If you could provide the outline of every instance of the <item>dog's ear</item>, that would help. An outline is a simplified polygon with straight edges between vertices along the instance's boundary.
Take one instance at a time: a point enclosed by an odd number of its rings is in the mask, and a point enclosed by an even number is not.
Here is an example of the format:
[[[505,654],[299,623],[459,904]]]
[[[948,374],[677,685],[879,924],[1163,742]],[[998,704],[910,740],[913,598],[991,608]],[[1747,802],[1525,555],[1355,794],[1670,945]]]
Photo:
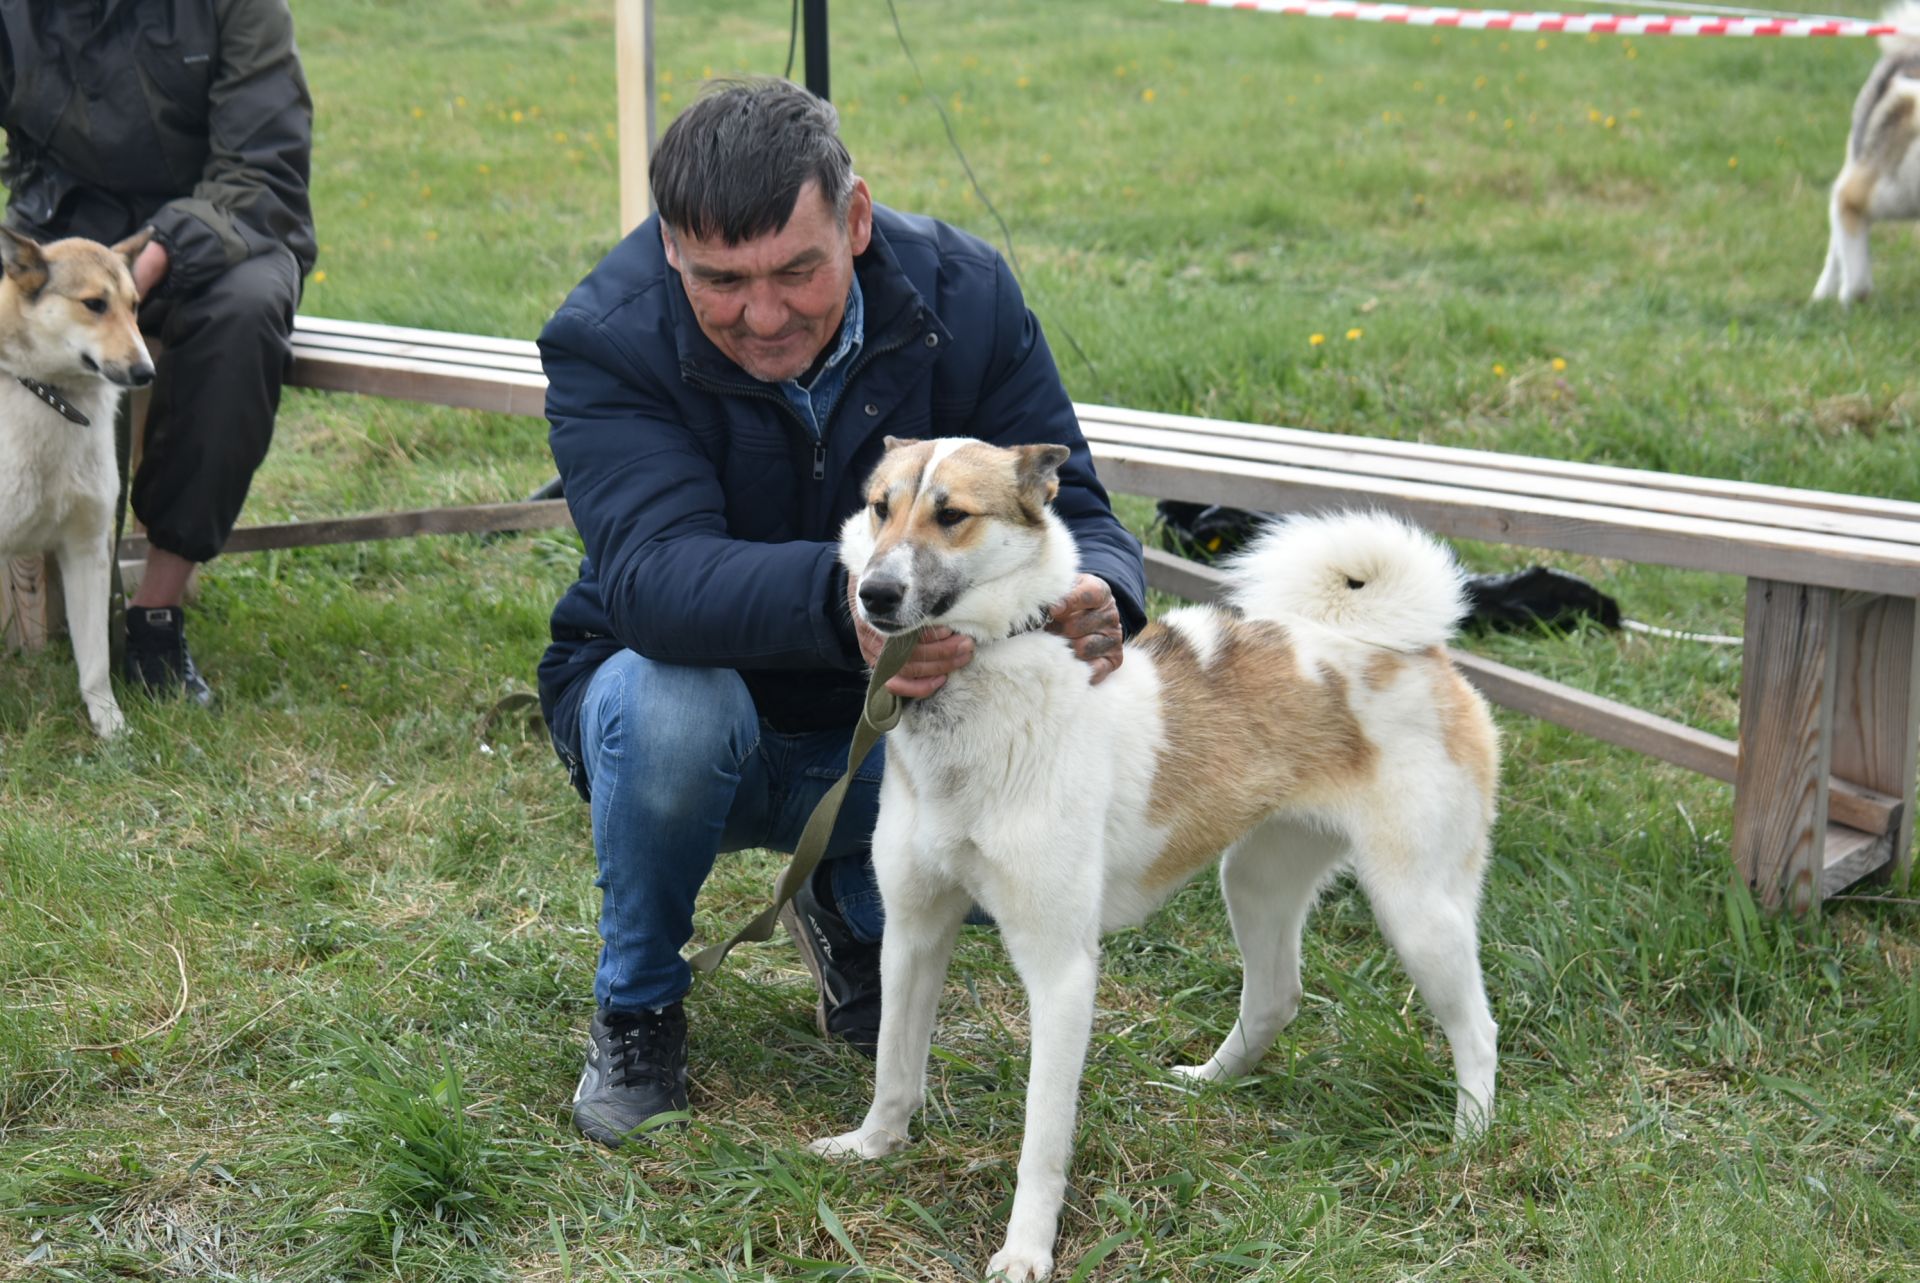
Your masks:
[[[1019,460],[1016,465],[1016,475],[1022,495],[1044,495],[1044,502],[1050,502],[1056,497],[1059,486],[1057,470],[1071,456],[1068,447],[1057,445],[1028,445],[1014,448]]]
[[[111,250],[126,262],[130,270],[135,260],[144,248],[154,239],[155,233],[154,228],[149,225],[125,239],[111,246]]]
[[[915,438],[905,438],[888,435],[883,438],[884,445],[889,451],[921,444],[923,439]]]
[[[48,277],[46,262],[41,246],[34,240],[0,224],[0,263],[4,263],[4,273],[24,295],[30,299],[38,295],[45,285]]]

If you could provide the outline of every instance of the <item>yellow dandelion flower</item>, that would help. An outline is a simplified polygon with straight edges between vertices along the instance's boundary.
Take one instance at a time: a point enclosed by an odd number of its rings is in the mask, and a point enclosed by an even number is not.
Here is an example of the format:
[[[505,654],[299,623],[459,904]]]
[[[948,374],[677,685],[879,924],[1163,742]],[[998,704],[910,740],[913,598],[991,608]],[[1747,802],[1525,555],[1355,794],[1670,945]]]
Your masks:
[[[483,162],[478,164],[476,167],[477,172],[482,175],[486,175],[491,173],[491,168],[489,164]]]
[[[417,106],[411,107],[411,114],[414,119],[419,119],[424,117],[425,113],[424,108]]]
[[[1030,77],[1023,75],[1016,78],[1016,87],[1022,89],[1030,87],[1031,81]]]
[[[1043,165],[1050,165],[1053,159],[1050,153],[1042,153],[1039,159],[1039,163]]]
[[[661,91],[658,96],[659,102],[664,106],[673,104],[674,99],[673,94],[669,91]]]
[[[1731,169],[1737,168],[1739,162],[1737,156],[1730,156],[1728,160],[1728,168]]]
[[[511,111],[510,118],[513,123],[522,123],[525,119],[524,115],[519,109]]]
[[[1284,98],[1285,105],[1290,107],[1297,105],[1298,100],[1296,95],[1289,94]]]
[[[710,65],[705,65],[702,70],[702,79],[712,79],[714,74]]]
[[[1564,358],[1555,356],[1551,361],[1551,368],[1556,372],[1564,372],[1567,367],[1567,363]]]
[[[670,69],[665,69],[659,72],[659,83],[664,84],[673,84],[675,77],[675,73]]]
[[[1507,372],[1506,367],[1500,363],[1494,363],[1492,366],[1492,371],[1495,376],[1504,377]]]
[[[1323,345],[1325,341],[1325,335],[1321,333],[1314,333],[1310,335],[1308,342],[1310,346],[1317,347]]]
[[[1504,128],[1509,131],[1513,130],[1515,127],[1515,122],[1513,118],[1509,117],[1504,119]]]
[[[1638,52],[1636,48],[1629,46],[1626,51],[1626,57],[1630,60],[1637,60]]]
[[[1476,76],[1472,87],[1477,91],[1485,88],[1488,83],[1488,77],[1483,74]]]
[[[437,242],[439,235],[438,231],[430,228],[425,234],[425,239],[429,242]]]
[[[327,272],[323,269],[318,269],[312,275],[312,279],[315,284],[322,283],[327,279]]]
[[[1506,41],[1501,41],[1498,45],[1498,52],[1502,53],[1506,53],[1510,52],[1510,43]]]
[[[902,92],[897,95],[898,104],[904,106],[909,105],[911,101],[910,97],[906,92]]]
[[[1128,73],[1128,68],[1124,65],[1119,65],[1114,68],[1114,75],[1119,78],[1124,78]]]
[[[1602,118],[1601,112],[1595,108],[1589,108],[1588,119],[1590,123],[1598,123]]]
[[[1615,128],[1617,123],[1616,117],[1612,115],[1608,115],[1603,122],[1604,128],[1611,130]]]
[[[1466,120],[1470,123],[1475,123],[1478,118],[1477,110],[1470,110],[1467,114]]]
[[[1150,87],[1142,91],[1141,98],[1143,102],[1152,103],[1156,98],[1156,91]]]
[[[1442,94],[1436,96],[1435,102],[1436,106],[1444,106],[1447,100],[1446,95]]]
[[[1345,338],[1349,341],[1358,341],[1363,337],[1364,331],[1361,327],[1350,328],[1346,333]]]
[[[568,140],[568,134],[564,131],[554,131],[552,134],[552,141],[558,144],[565,144]]]
[[[425,199],[430,198],[432,194],[432,189],[430,185],[423,185],[420,190],[420,198]]]
[[[1544,51],[1548,46],[1548,41],[1544,37],[1536,39],[1535,50]]]
[[[469,105],[467,99],[463,96],[456,96],[454,103],[457,108],[465,108]]]

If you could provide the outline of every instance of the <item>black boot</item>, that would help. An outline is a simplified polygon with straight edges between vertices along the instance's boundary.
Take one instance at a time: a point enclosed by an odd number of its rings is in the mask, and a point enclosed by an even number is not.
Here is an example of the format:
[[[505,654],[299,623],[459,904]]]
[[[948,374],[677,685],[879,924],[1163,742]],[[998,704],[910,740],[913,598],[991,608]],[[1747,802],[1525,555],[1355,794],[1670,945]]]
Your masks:
[[[881,1009],[880,944],[859,941],[847,926],[831,896],[827,864],[822,864],[781,910],[780,919],[794,941],[817,987],[816,1025],[822,1036],[841,1039],[869,1058],[876,1056]]]
[[[123,672],[128,683],[144,690],[154,699],[170,699],[183,694],[204,708],[212,705],[213,693],[199,672],[187,648],[184,632],[184,613],[180,607],[147,607],[128,605],[126,613],[126,642]]]
[[[687,1025],[682,1003],[676,1002],[658,1011],[621,1012],[601,1008],[593,1018],[587,1060],[572,1102],[573,1124],[587,1139],[617,1149],[651,1118],[672,1111],[684,1111],[688,1106],[686,1058]]]

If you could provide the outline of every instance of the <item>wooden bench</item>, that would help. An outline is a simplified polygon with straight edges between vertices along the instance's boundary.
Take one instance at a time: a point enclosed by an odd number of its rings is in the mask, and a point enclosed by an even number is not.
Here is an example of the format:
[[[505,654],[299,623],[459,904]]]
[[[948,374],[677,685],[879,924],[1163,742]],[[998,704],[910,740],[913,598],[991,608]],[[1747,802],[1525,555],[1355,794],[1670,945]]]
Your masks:
[[[1739,575],[1748,580],[1738,743],[1475,655],[1455,658],[1490,700],[1734,784],[1734,864],[1764,904],[1804,910],[1865,875],[1904,873],[1911,855],[1920,719],[1920,504],[1079,404],[1076,409],[1105,483],[1116,491],[1284,513],[1361,503],[1401,514],[1442,535]],[[295,331],[292,385],[533,416],[543,414],[545,380],[532,342],[301,317]],[[564,500],[551,499],[242,527],[227,546],[230,552],[440,533],[552,527],[569,523]],[[1150,549],[1149,580],[1167,591],[1201,599],[1218,591],[1218,573]],[[143,550],[130,539],[121,556]]]

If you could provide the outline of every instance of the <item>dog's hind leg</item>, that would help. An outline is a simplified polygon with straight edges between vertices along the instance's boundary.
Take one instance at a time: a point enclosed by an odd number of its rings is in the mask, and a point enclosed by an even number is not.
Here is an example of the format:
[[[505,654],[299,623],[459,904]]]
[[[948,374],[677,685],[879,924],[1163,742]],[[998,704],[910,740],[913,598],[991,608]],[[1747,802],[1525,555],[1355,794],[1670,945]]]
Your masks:
[[[1455,1136],[1462,1139],[1481,1133],[1492,1117],[1497,1063],[1497,1027],[1491,1016],[1479,962],[1477,918],[1481,856],[1478,844],[1436,843],[1429,832],[1411,830],[1383,843],[1368,842],[1358,866],[1377,921],[1445,1033],[1454,1057],[1457,1085]]]
[[[1870,225],[1867,208],[1876,180],[1874,170],[1850,162],[1835,182],[1830,201],[1830,258],[1837,260],[1837,298],[1844,305],[1863,300],[1871,293],[1873,286],[1868,232]]]
[[[862,1125],[852,1132],[811,1142],[809,1149],[821,1155],[875,1158],[897,1151],[908,1143],[910,1120],[924,1102],[927,1064],[940,995],[957,932],[970,906],[970,896],[952,884],[928,885],[921,875],[894,869],[887,861],[875,861],[886,911],[881,956],[882,1009],[876,1057],[874,1099]]]
[[[1842,263],[1841,242],[1842,234],[1836,217],[1831,222],[1829,243],[1823,268],[1811,295],[1811,300],[1816,302],[1837,299],[1841,288]]]
[[[1052,1250],[1065,1191],[1066,1170],[1073,1146],[1078,1088],[1091,1031],[1097,978],[1098,922],[1091,914],[1083,921],[1063,912],[1016,922],[996,913],[1006,945],[1030,995],[1031,1049],[1025,1127],[1015,1195],[1004,1246],[989,1260],[988,1275],[1019,1283],[1046,1278],[1052,1267]],[[1062,909],[1072,900],[1061,896]]]
[[[111,688],[108,625],[110,601],[109,551],[106,538],[95,531],[68,534],[55,549],[66,603],[67,626],[76,661],[80,691],[95,731],[104,738],[118,734],[124,727],[124,718]]]
[[[1244,970],[1238,1020],[1210,1059],[1201,1065],[1177,1067],[1175,1071],[1197,1080],[1214,1081],[1239,1077],[1251,1071],[1296,1013],[1301,999],[1300,944],[1304,923],[1325,880],[1346,849],[1346,841],[1323,830],[1281,820],[1270,820],[1246,835],[1225,854],[1220,882],[1234,935],[1243,956]]]

